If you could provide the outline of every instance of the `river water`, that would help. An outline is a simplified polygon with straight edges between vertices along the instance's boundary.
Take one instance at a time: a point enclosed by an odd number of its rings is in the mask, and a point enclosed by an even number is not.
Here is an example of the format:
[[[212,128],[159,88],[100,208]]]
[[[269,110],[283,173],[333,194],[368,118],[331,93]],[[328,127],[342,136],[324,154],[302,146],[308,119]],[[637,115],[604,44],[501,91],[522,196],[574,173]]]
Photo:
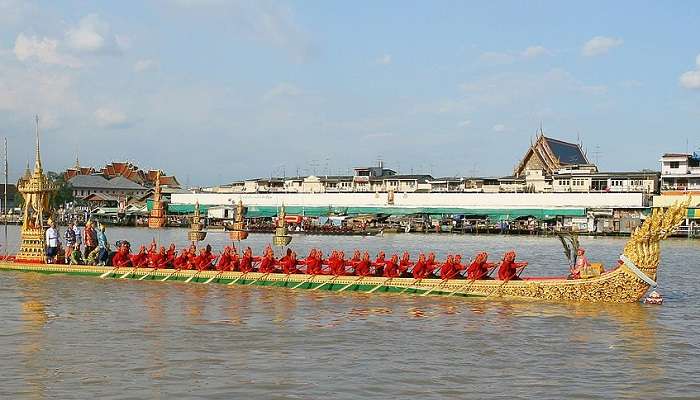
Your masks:
[[[169,399],[173,398],[354,399],[402,397],[428,399],[495,398],[545,399],[549,398],[700,399],[700,323],[698,319],[698,259],[700,241],[672,240],[665,242],[659,274],[660,289],[667,301],[662,305],[584,305],[382,294],[332,293],[236,286],[106,280],[88,277],[53,276],[0,271],[0,399],[142,398]],[[381,237],[341,237],[295,236],[292,245],[301,255],[311,248],[378,251],[435,251],[439,254],[462,253],[467,258],[483,248],[498,258],[505,250],[516,249],[520,259],[531,262],[525,274],[561,275],[567,272],[561,246],[556,238],[401,234]],[[111,241],[128,237],[136,245],[155,239],[185,245],[186,230],[114,229],[107,231]],[[590,260],[613,265],[626,240],[621,238],[581,238]],[[253,235],[245,243],[258,253],[271,236]],[[208,240],[216,250],[228,241],[224,233],[209,233]],[[10,229],[9,249],[16,247],[17,229]]]

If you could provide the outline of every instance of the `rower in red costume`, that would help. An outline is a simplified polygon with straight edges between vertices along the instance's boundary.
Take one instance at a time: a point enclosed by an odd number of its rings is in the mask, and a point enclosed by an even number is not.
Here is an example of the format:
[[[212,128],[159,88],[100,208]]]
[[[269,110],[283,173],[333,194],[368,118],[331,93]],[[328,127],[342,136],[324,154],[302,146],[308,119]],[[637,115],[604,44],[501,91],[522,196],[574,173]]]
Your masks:
[[[244,273],[254,272],[252,250],[250,247],[246,247],[240,262],[240,271]]]
[[[119,268],[124,267],[131,267],[130,252],[130,247],[126,243],[122,243],[115,253],[112,259],[112,265]]]
[[[426,277],[430,277],[434,275],[436,269],[438,264],[439,264],[437,260],[436,261],[436,256],[434,252],[430,252],[426,261],[427,271]]]
[[[177,253],[175,244],[171,244],[168,249],[166,255],[166,259],[168,267],[173,267],[176,256],[176,252]]]
[[[240,257],[235,247],[236,246],[233,246],[231,254],[230,271],[239,271],[240,269]]]
[[[462,260],[462,256],[457,254],[454,258],[454,267],[456,271],[456,275],[455,278],[461,278],[463,277],[462,272],[466,270],[466,266],[461,262]]]
[[[382,251],[380,251],[377,257],[373,263],[373,266],[375,271],[375,275],[378,276],[382,276],[383,274],[383,268],[384,268],[387,261],[385,259],[385,253]]]
[[[231,262],[232,258],[231,253],[231,246],[226,246],[223,251],[220,257],[216,266],[216,270],[220,272],[227,271],[231,271]]]
[[[315,275],[324,274],[322,269],[323,263],[322,254],[320,250],[314,248],[313,253],[307,261],[307,274]]]
[[[412,264],[410,260],[410,255],[407,251],[403,251],[402,257],[399,263],[399,267],[400,275],[403,277],[407,277],[409,276],[408,269]]]
[[[489,255],[485,252],[479,252],[476,256],[474,261],[470,265],[467,270],[467,278],[472,280],[493,279],[488,276],[490,269],[495,268],[495,263],[491,263],[487,261]]]
[[[191,270],[196,268],[197,264],[197,251],[196,247],[194,243],[192,243],[187,253],[187,258],[186,262],[183,267],[183,269]]]
[[[173,267],[178,270],[185,269],[186,269],[189,257],[189,251],[186,247],[180,251],[180,254],[176,256],[173,262]]]
[[[400,276],[399,265],[399,259],[397,254],[393,254],[390,260],[386,262],[384,267],[383,276],[389,278],[395,278]]]
[[[274,257],[274,253],[271,246],[266,247],[265,252],[263,256],[260,260],[260,265],[257,272],[266,273],[271,273],[275,272],[275,265],[277,261]]]
[[[299,265],[299,261],[297,258],[297,254],[293,251],[289,251],[288,255],[282,258],[279,263],[282,269],[283,273],[288,275],[302,273],[296,266]]]
[[[412,271],[413,277],[415,279],[423,279],[427,276],[429,272],[428,268],[425,254],[421,252],[419,255],[418,261],[415,264]]]
[[[130,260],[133,267],[146,267],[148,264],[148,256],[146,252],[146,249],[144,245],[141,245],[138,253],[134,255],[130,255]]]
[[[457,275],[457,271],[455,267],[455,263],[453,255],[448,255],[447,260],[441,265],[440,270],[440,277],[442,280],[453,279]]]
[[[355,267],[355,275],[363,277],[371,275],[371,269],[370,271],[371,263],[370,257],[368,252],[364,252],[362,257]]]
[[[149,254],[149,267],[156,269],[162,269],[167,267],[167,255],[165,247],[161,247],[159,252]]]
[[[362,257],[361,253],[359,249],[355,249],[353,255],[353,257],[349,260],[352,265],[354,265],[360,261]]]
[[[341,276],[348,275],[346,267],[350,264],[345,258],[345,254],[343,251],[339,251],[336,256],[335,268],[330,272],[336,276]]]
[[[529,264],[526,262],[515,262],[516,254],[514,251],[510,251],[505,254],[498,271],[498,279],[506,281],[511,280],[520,280],[518,269],[522,269]]]
[[[195,265],[198,271],[208,270],[212,263],[215,258],[211,251],[211,246],[207,245],[205,249],[201,249],[199,256],[197,256],[195,261]]]

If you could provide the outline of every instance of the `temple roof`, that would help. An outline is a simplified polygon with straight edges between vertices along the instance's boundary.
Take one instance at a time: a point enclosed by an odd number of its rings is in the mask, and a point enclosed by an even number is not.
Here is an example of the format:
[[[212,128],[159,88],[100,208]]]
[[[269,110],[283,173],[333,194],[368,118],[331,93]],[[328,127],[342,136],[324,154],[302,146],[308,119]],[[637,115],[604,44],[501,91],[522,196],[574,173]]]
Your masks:
[[[557,157],[562,165],[567,164],[589,164],[589,162],[578,144],[570,143],[546,137],[543,137],[555,157]]]

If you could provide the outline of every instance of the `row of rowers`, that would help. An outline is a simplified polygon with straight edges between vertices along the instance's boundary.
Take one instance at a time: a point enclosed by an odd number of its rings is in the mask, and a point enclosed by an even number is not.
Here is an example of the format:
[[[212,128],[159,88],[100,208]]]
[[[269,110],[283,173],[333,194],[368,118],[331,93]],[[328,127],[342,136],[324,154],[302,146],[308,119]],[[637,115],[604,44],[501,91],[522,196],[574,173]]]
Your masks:
[[[254,256],[249,246],[239,255],[235,247],[226,246],[220,255],[213,254],[209,245],[198,251],[194,244],[177,252],[173,244],[168,249],[161,247],[159,252],[154,242],[147,251],[143,245],[137,254],[131,254],[128,242],[122,242],[112,259],[112,266],[119,267],[169,268],[179,270],[207,270],[293,274],[330,275],[338,276],[349,275],[361,276],[410,277],[417,279],[436,277],[443,279],[491,279],[490,275],[498,268],[498,280],[517,280],[528,262],[515,262],[516,255],[514,251],[507,252],[498,265],[488,261],[488,254],[480,251],[470,263],[464,264],[461,255],[448,255],[445,261],[439,262],[431,251],[427,256],[421,252],[416,261],[411,261],[409,252],[404,252],[400,258],[396,253],[387,259],[385,254],[382,250],[373,261],[368,253],[356,250],[351,258],[347,259],[343,251],[335,250],[325,259],[320,249],[311,249],[307,257],[302,259],[298,258],[296,253],[289,248],[283,257],[276,259],[271,246],[266,247],[262,256]]]

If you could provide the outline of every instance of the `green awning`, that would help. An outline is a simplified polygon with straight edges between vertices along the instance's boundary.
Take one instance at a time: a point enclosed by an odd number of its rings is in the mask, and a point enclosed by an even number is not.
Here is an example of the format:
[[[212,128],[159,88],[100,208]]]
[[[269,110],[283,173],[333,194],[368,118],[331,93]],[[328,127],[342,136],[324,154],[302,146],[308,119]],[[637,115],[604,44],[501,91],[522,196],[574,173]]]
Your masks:
[[[483,216],[495,221],[504,220],[510,220],[520,217],[531,217],[542,220],[553,219],[560,216],[575,217],[586,216],[586,210],[582,208],[538,209],[490,209],[425,207],[325,207],[285,206],[286,214],[291,215],[300,215],[314,217],[334,215],[350,215],[379,214],[400,216],[417,214],[436,215],[458,215]],[[264,217],[273,217],[277,215],[278,208],[274,206],[263,206],[247,205],[248,211],[246,216],[251,218]],[[168,214],[192,214],[194,210],[194,204],[167,204]],[[200,212],[203,214],[207,212],[208,206],[200,205]],[[149,211],[152,204],[149,203]]]

